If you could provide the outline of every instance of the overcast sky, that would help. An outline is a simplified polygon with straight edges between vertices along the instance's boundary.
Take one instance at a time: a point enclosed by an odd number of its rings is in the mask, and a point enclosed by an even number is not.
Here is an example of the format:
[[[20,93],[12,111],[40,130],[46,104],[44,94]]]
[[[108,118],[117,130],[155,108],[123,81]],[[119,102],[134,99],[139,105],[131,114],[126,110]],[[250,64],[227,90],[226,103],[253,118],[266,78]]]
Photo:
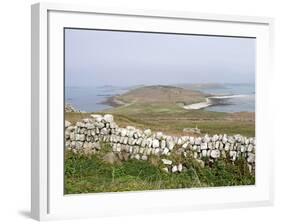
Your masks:
[[[109,31],[102,31],[75,29],[65,29],[65,82],[66,86],[88,86],[111,85],[125,86],[143,84],[149,85],[162,84],[197,83],[253,83],[255,79],[255,39],[245,38],[218,37],[190,35],[163,34]]]

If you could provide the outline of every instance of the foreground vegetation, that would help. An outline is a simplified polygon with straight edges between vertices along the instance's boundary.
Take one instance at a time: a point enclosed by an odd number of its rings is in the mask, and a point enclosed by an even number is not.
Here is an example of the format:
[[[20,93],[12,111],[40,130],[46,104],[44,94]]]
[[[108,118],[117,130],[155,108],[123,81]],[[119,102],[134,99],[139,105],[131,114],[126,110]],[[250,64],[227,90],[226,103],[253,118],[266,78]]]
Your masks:
[[[210,166],[203,167],[193,159],[188,158],[184,158],[183,164],[185,165],[185,170],[180,173],[168,173],[162,170],[162,164],[158,157],[152,155],[148,161],[144,161],[133,159],[123,161],[117,160],[114,164],[110,164],[103,160],[105,154],[109,149],[107,145],[107,148],[102,148],[101,152],[90,155],[79,154],[68,151],[65,156],[65,193],[68,194],[96,192],[108,192],[131,191],[149,190],[170,189],[186,188],[205,187],[230,186],[245,185],[253,185],[255,182],[255,177],[249,171],[247,165],[243,160],[239,160],[234,164],[225,160],[219,160]]]

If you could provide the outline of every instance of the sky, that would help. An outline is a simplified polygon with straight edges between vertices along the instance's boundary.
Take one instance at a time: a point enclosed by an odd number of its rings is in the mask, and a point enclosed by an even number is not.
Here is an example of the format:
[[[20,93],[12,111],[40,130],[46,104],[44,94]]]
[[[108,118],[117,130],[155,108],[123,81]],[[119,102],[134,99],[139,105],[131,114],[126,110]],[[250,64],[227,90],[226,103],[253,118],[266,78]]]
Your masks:
[[[75,29],[65,29],[65,86],[98,86],[107,85],[120,86],[143,85],[155,85],[160,84],[165,85],[174,84],[197,83],[253,83],[255,80],[255,49],[256,40],[252,38],[220,37],[210,36],[167,34],[135,32],[106,31]]]

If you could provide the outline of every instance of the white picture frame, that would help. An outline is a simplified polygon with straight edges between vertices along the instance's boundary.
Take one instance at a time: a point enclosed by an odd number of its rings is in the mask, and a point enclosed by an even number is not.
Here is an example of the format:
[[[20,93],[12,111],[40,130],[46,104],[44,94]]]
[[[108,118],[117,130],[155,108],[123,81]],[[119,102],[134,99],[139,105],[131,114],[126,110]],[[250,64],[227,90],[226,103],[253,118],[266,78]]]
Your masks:
[[[267,99],[271,94],[270,90],[273,74],[271,70],[273,42],[273,18],[207,14],[200,13],[110,9],[99,9],[94,7],[44,3],[38,3],[31,6],[32,22],[32,123],[31,175],[32,179],[31,188],[31,214],[34,219],[42,220],[106,216],[161,212],[172,212],[201,209],[258,206],[271,205],[273,201],[273,147],[269,131],[271,122],[270,110]],[[73,195],[63,195],[63,132],[64,128],[63,109],[63,27],[77,27],[106,29],[166,32],[229,36],[248,36],[257,38],[256,69],[256,139],[257,143],[256,172],[256,186],[227,187],[194,189],[187,189],[135,192],[108,193]]]

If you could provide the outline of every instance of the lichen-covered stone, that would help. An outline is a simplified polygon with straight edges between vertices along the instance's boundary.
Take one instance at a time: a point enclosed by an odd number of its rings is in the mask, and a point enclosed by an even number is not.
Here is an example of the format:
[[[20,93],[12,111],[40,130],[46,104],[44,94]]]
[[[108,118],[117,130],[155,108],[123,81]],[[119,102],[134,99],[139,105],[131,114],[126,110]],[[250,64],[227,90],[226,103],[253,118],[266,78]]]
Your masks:
[[[65,128],[68,128],[71,124],[69,121],[65,120]]]
[[[219,158],[220,156],[220,151],[218,150],[211,150],[211,152],[210,156],[215,159]]]
[[[178,171],[178,168],[175,164],[172,168],[172,173],[174,173]]]
[[[172,163],[172,161],[167,159],[162,159],[163,164],[167,165],[171,165]]]

